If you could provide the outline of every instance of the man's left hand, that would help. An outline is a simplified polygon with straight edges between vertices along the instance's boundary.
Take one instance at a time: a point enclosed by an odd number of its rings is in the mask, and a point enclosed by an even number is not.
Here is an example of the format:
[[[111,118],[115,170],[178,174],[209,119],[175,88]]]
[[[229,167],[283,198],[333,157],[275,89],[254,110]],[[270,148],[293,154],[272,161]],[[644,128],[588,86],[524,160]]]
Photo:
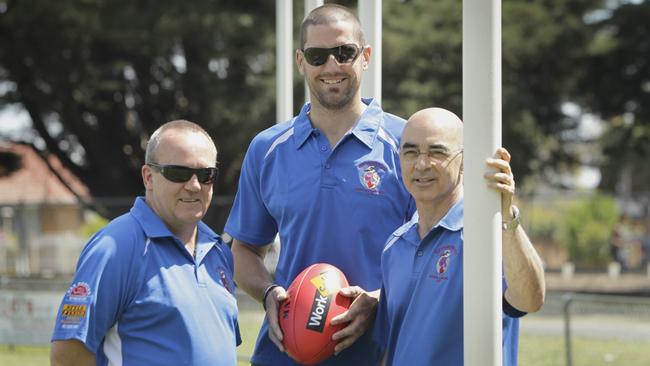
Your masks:
[[[505,221],[509,221],[512,217],[512,208],[513,198],[515,194],[515,182],[512,170],[510,165],[511,157],[510,153],[504,147],[499,147],[492,158],[488,158],[486,161],[487,166],[494,170],[485,174],[484,177],[488,187],[500,193],[501,193],[501,210]]]
[[[332,339],[337,342],[334,353],[336,355],[350,346],[369,329],[374,320],[380,291],[367,292],[358,286],[354,286],[341,289],[339,293],[344,296],[353,298],[353,302],[347,311],[335,317],[331,321],[332,326],[345,323],[349,323],[345,328],[333,334]]]

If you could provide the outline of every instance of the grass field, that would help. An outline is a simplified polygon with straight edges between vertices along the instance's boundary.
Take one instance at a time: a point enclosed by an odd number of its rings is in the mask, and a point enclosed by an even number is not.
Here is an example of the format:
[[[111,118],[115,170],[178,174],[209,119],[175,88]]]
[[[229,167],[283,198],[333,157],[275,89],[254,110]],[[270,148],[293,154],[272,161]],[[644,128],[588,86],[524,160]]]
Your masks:
[[[591,339],[592,338],[573,338],[574,366],[650,366],[650,343],[644,342]],[[520,342],[519,365],[524,366],[561,366],[566,364],[565,355],[564,338],[556,336],[535,336],[522,334]],[[0,345],[0,366],[40,366],[49,364],[48,356],[49,348],[43,347],[18,346],[12,348],[6,345]],[[248,365],[248,357],[252,352],[259,327],[263,315],[260,311],[244,310],[240,314],[240,327],[243,343],[238,349],[239,365]]]

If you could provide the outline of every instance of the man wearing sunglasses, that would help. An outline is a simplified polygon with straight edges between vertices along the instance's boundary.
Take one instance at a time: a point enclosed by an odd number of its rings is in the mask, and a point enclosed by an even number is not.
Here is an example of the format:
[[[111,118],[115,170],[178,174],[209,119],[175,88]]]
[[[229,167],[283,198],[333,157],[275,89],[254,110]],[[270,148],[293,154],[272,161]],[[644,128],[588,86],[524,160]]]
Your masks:
[[[91,238],[81,253],[72,285],[65,295],[57,315],[51,353],[52,365],[237,365],[235,347],[241,343],[238,326],[236,301],[234,291],[232,254],[220,237],[201,221],[209,207],[217,174],[217,150],[210,136],[199,126],[191,122],[180,120],[166,123],[153,133],[148,143],[142,174],[146,196],[137,198],[130,212],[118,217]]]
[[[463,124],[457,116],[445,109],[431,108],[416,113],[409,119],[402,136],[400,157],[404,184],[415,200],[417,211],[409,222],[396,230],[389,238],[382,255],[382,286],[380,303],[374,332],[378,340],[386,344],[386,366],[429,365],[463,366],[463,163],[462,156]],[[503,329],[503,366],[517,365],[519,317],[541,309],[545,295],[545,284],[542,263],[519,221],[519,211],[513,204],[515,181],[510,167],[511,155],[503,148],[498,148],[494,156],[486,160],[485,184],[501,195],[503,262],[504,280],[502,325]]]
[[[361,78],[370,61],[371,47],[366,45],[358,19],[349,9],[335,4],[327,4],[313,10],[302,23],[300,47],[296,52],[296,63],[309,88],[311,99],[292,120],[276,125],[258,134],[251,143],[243,163],[237,195],[225,229],[234,238],[235,276],[238,285],[263,304],[266,314],[252,360],[254,365],[296,365],[284,351],[278,320],[278,306],[286,297],[286,289],[298,273],[312,264],[322,262],[333,264],[345,274],[352,287],[341,290],[343,294],[355,299],[349,311],[332,320],[332,324],[347,324],[332,337],[337,343],[334,356],[325,361],[324,365],[377,365],[382,354],[379,347],[366,332],[374,318],[380,284],[380,256],[386,237],[407,220],[413,207],[409,196],[400,181],[398,145],[405,120],[383,111],[375,100],[361,98],[360,91]],[[269,244],[275,237],[279,233],[281,249],[274,279],[265,269],[263,259]]]

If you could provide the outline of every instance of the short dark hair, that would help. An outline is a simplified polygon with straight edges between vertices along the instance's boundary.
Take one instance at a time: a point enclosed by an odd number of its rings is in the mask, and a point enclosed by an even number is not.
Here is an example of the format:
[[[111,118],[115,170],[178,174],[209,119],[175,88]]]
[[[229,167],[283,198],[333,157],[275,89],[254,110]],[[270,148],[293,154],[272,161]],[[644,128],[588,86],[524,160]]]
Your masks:
[[[308,27],[315,25],[325,25],[339,20],[352,22],[354,35],[359,42],[361,46],[365,46],[365,38],[358,17],[348,8],[338,4],[328,3],[314,9],[306,16],[301,25],[300,34],[300,48],[303,49],[306,41]]]
[[[147,143],[145,154],[145,164],[155,163],[155,151],[160,141],[160,139],[163,133],[168,130],[180,130],[200,133],[207,137],[212,143],[216,147],[212,138],[202,127],[195,123],[185,120],[174,120],[164,124],[154,131]]]

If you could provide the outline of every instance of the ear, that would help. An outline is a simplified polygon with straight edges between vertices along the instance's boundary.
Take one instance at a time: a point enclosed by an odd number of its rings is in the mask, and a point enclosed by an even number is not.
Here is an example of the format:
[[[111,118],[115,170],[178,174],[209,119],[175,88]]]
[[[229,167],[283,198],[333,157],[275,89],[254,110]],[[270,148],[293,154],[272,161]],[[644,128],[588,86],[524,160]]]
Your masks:
[[[153,173],[150,166],[146,165],[142,165],[141,172],[144,186],[146,191],[149,191],[153,189]]]
[[[295,58],[297,67],[299,72],[301,76],[304,76],[304,56],[301,50],[297,49],[296,48],[295,54]]]
[[[369,66],[372,51],[372,47],[368,45],[364,47],[362,55],[362,66],[363,70],[367,70]]]

